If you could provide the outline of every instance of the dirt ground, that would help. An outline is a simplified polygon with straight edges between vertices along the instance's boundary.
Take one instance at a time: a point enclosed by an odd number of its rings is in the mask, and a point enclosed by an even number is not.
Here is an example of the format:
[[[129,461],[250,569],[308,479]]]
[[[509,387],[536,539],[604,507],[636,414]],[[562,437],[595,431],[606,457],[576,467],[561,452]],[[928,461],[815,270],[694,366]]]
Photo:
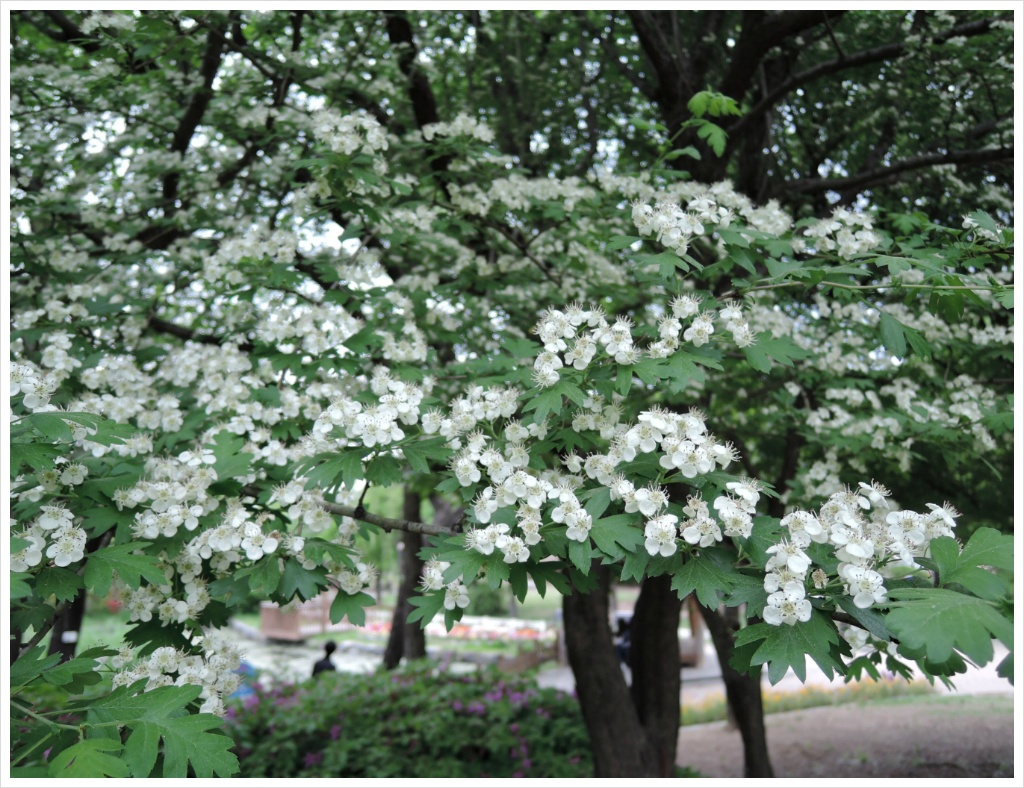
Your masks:
[[[918,696],[868,704],[850,704],[774,714],[767,716],[767,740],[776,778],[1014,778],[1013,698],[1012,694]],[[681,728],[677,763],[695,768],[708,778],[741,778],[743,774],[742,742],[739,733],[722,722]]]

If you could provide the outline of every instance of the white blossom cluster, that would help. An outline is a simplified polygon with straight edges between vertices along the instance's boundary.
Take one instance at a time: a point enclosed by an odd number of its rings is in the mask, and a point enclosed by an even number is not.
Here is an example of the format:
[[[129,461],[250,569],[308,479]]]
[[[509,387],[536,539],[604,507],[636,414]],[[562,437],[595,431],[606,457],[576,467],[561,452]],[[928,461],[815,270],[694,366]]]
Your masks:
[[[123,644],[116,655],[109,658],[108,665],[115,670],[112,677],[113,687],[128,686],[142,680],[146,681],[143,692],[166,686],[196,685],[202,687],[200,712],[223,716],[225,712],[224,699],[239,689],[242,679],[237,670],[241,663],[242,654],[230,640],[211,632],[193,639],[201,649],[202,654],[187,654],[171,646],[158,647],[146,657],[139,657],[131,645]]]
[[[872,218],[869,214],[852,212],[844,208],[836,208],[831,217],[819,221],[806,228],[803,235],[818,253],[835,251],[842,259],[849,259],[874,250],[881,242],[881,237],[872,230]]]
[[[443,573],[450,567],[450,563],[436,558],[431,558],[426,562],[421,580],[421,589],[427,592],[439,590],[443,588],[445,592],[444,606],[446,610],[464,609],[469,606],[470,600],[467,587],[458,580],[445,584],[443,580]]]
[[[22,363],[11,363],[9,375],[10,385],[10,397],[25,395],[22,404],[29,410],[36,411],[51,410],[49,403],[51,398],[59,387],[60,381],[54,376],[36,369],[32,366]]]
[[[363,110],[357,110],[350,114],[342,115],[329,107],[315,111],[312,118],[312,131],[317,139],[327,144],[333,152],[348,155],[359,153],[372,156],[376,151],[387,150],[389,144],[386,131],[377,120]]]
[[[644,348],[638,346],[633,336],[633,320],[620,315],[610,324],[599,307],[584,308],[578,304],[570,304],[563,310],[551,308],[545,310],[534,330],[545,347],[535,360],[533,380],[542,388],[554,386],[560,379],[559,370],[568,367],[583,371],[591,364],[599,350],[619,365],[633,365],[645,358],[667,358],[680,347],[680,338],[698,348],[708,343],[715,331],[716,320],[730,333],[738,346],[746,347],[756,343],[756,335],[744,318],[739,304],[729,301],[717,314],[712,310],[700,311],[700,297],[684,294],[674,299],[670,305],[670,313],[658,323],[659,338]],[[682,321],[694,318],[684,330]]]
[[[442,122],[424,125],[422,129],[422,135],[425,140],[430,141],[437,137],[450,137],[465,136],[487,143],[493,141],[494,133],[486,124],[465,113],[459,113],[451,123]]]
[[[781,521],[789,536],[765,551],[772,556],[766,564],[765,590],[770,594],[762,616],[771,625],[792,624],[809,620],[812,611],[807,585],[809,579],[815,590],[824,590],[834,582],[822,568],[811,570],[812,562],[806,551],[812,542],[832,546],[838,559],[837,581],[860,609],[887,601],[886,577],[920,568],[915,559],[927,555],[930,541],[941,536],[952,536],[958,514],[950,505],[928,504],[929,514],[892,509],[888,501],[889,492],[881,484],[861,482],[855,492],[847,489],[834,494],[820,508],[817,514],[800,510],[787,514]]]

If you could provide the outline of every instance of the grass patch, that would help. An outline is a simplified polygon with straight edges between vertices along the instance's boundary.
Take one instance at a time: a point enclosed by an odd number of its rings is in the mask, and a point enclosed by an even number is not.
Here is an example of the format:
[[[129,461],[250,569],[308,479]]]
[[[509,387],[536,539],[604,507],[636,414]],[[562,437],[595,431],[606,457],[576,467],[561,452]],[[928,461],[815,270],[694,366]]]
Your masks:
[[[763,694],[765,714],[793,711],[823,706],[905,699],[910,696],[916,699],[934,692],[933,687],[925,681],[908,682],[902,679],[893,678],[874,682],[862,682],[833,689],[810,685],[796,691],[766,690]],[[727,709],[724,694],[713,694],[698,702],[683,705],[681,711],[681,726],[727,720]]]

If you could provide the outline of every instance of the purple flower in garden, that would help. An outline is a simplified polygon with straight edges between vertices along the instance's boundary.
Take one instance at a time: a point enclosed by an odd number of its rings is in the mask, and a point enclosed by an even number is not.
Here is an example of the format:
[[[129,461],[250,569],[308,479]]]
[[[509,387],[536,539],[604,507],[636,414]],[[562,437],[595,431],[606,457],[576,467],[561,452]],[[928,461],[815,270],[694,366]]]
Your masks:
[[[485,715],[486,709],[485,705],[477,701],[475,701],[467,706],[467,711],[481,716]]]
[[[249,710],[259,705],[261,700],[258,694],[253,694],[244,698],[243,705],[246,710]]]
[[[520,726],[516,723],[512,723],[509,728],[509,730],[513,733],[515,733],[519,731]]]
[[[304,756],[304,767],[309,768],[314,767],[322,762],[324,755],[322,751],[318,752],[308,753]]]
[[[568,760],[568,764],[574,765],[579,764],[580,760],[581,760],[580,756],[571,756]]]
[[[462,711],[464,707],[461,701],[455,700],[451,705],[451,707],[455,712]]]
[[[333,741],[337,740],[340,736],[342,729],[342,725],[335,725],[330,728],[330,739]]]
[[[522,778],[526,775],[521,771],[517,771],[510,775],[514,778]]]
[[[528,770],[532,767],[532,762],[528,759],[524,758],[521,763],[524,770]]]

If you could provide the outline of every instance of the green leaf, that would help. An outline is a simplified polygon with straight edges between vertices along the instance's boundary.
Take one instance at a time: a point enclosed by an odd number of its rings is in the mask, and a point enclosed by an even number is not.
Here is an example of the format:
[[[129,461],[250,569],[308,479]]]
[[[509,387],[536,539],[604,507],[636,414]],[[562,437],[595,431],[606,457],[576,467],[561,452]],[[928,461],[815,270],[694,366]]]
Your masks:
[[[343,344],[343,348],[354,353],[360,353],[367,350],[372,346],[378,346],[381,340],[380,337],[372,327],[366,326],[346,339]]]
[[[890,276],[895,276],[903,271],[908,270],[913,266],[914,261],[908,258],[888,256],[880,256],[874,259],[874,264],[878,266],[887,266]]]
[[[959,566],[989,566],[1010,570],[1014,569],[1014,539],[1012,535],[1003,534],[992,528],[982,527],[975,532],[964,547],[959,558]]]
[[[644,550],[638,550],[638,551],[628,554],[625,559],[620,577],[622,581],[630,580],[637,582],[643,579],[647,566],[650,561],[650,555]]]
[[[569,582],[561,572],[550,564],[527,562],[527,569],[542,597],[545,595],[546,584],[550,584],[559,594],[566,595],[572,591]]]
[[[733,586],[731,574],[725,571],[711,561],[701,556],[688,558],[682,566],[673,576],[671,587],[681,600],[695,591],[699,602],[706,607],[717,608],[721,603],[723,597]]]
[[[110,753],[120,753],[123,745],[118,741],[106,738],[82,739],[56,755],[50,764],[47,773],[48,777],[61,779],[113,777],[118,778],[128,777],[130,773],[128,765],[121,759]]]
[[[543,390],[523,407],[523,411],[527,412],[531,410],[535,410],[534,421],[538,424],[542,423],[551,412],[560,412],[562,405],[562,398],[560,393],[556,390],[557,386]]]
[[[276,594],[284,600],[291,600],[296,594],[302,600],[308,600],[318,595],[322,589],[327,586],[326,571],[323,567],[315,567],[311,570],[306,570],[296,558],[289,558],[286,562]]]
[[[406,622],[410,623],[421,622],[421,627],[425,628],[439,611],[443,608],[445,592],[441,590],[424,596],[412,597],[409,600],[412,609]]]
[[[84,576],[85,586],[101,597],[105,597],[109,591],[115,572],[127,586],[133,589],[139,588],[143,577],[152,585],[162,585],[168,582],[156,559],[148,555],[133,555],[134,551],[147,547],[149,542],[137,542],[132,544],[108,546],[88,555]]]
[[[366,619],[365,608],[375,604],[374,598],[368,594],[361,592],[354,594],[349,594],[339,591],[332,602],[329,613],[331,622],[335,625],[347,617],[354,626],[364,626]]]
[[[90,686],[100,682],[103,678],[97,671],[98,663],[94,656],[111,656],[117,652],[109,649],[92,649],[70,660],[59,664],[45,671],[41,676],[39,681],[66,688],[68,692],[75,694],[82,692],[86,686]]]
[[[893,588],[888,591],[890,611],[885,619],[886,626],[893,631],[898,639],[911,649],[923,649],[929,661],[939,663],[946,662],[957,648],[978,665],[984,665],[993,658],[992,638],[996,637],[1008,647],[1013,647],[1013,626],[990,602],[943,588]]]
[[[792,625],[773,626],[765,623],[760,623],[741,629],[737,634],[735,642],[739,646],[763,641],[751,658],[751,666],[767,664],[770,683],[776,684],[784,677],[788,669],[792,669],[801,682],[806,681],[806,656],[810,656],[819,666],[828,678],[832,678],[834,672],[842,672],[844,666],[836,653],[843,648],[840,635],[833,622],[819,611],[813,610],[809,620]]]
[[[605,245],[605,251],[608,252],[614,251],[629,247],[637,242],[642,240],[641,237],[621,235],[612,237]]]
[[[219,481],[223,481],[238,476],[245,476],[251,471],[253,454],[241,451],[246,441],[226,431],[222,431],[216,435],[213,450],[216,461],[213,467]]]
[[[1001,304],[1005,308],[1009,310],[1014,310],[1014,295],[1015,291],[1013,288],[1007,287],[994,291],[993,295],[997,302]]]
[[[573,565],[583,573],[589,573],[591,565],[592,549],[589,540],[581,542],[570,539],[568,549],[568,556]]]
[[[799,347],[788,337],[773,338],[770,331],[759,332],[756,344],[743,348],[744,354],[749,364],[756,370],[762,372],[769,372],[773,363],[768,359],[773,359],[783,366],[789,367],[793,366],[793,361],[809,357],[809,352]]]
[[[515,597],[521,602],[525,601],[526,596],[529,590],[527,572],[526,567],[521,563],[517,563],[510,567],[509,580],[509,585]]]
[[[711,101],[711,94],[707,91],[701,91],[694,94],[688,102],[687,107],[689,111],[694,117],[699,118],[703,116],[708,109]]]
[[[638,514],[619,514],[602,519],[594,521],[590,535],[598,549],[606,555],[614,559],[622,558],[625,553],[633,552],[644,541],[643,532],[638,526]]]
[[[11,600],[23,599],[32,596],[34,592],[31,586],[27,581],[33,578],[33,574],[21,572],[11,572],[9,576],[10,580],[9,591],[9,596]]]
[[[1005,580],[983,567],[989,566],[1009,570],[1014,568],[1014,552],[1013,537],[989,528],[979,528],[960,552],[957,541],[949,537],[941,537],[930,542],[932,558],[935,562],[939,573],[939,579],[943,587],[956,583],[983,599],[996,600],[1002,597],[1006,588]]]
[[[63,447],[34,443],[10,443],[11,459],[10,474],[11,478],[17,476],[22,465],[34,470],[49,469],[55,467],[54,459],[66,453],[68,447]]]
[[[610,504],[610,492],[607,487],[602,485],[595,490],[594,489],[586,500],[585,509],[592,519],[596,521],[607,509]]]
[[[46,647],[42,645],[37,645],[19,657],[10,668],[8,678],[12,693],[17,689],[30,683],[46,671],[59,663],[62,657],[60,653],[45,655]]]
[[[969,218],[973,219],[979,227],[994,233],[998,233],[999,229],[993,218],[987,213],[980,210],[976,210],[969,214]]]
[[[476,578],[487,556],[475,550],[466,549],[463,537],[452,537],[445,541],[445,549],[438,554],[439,560],[448,562],[450,566],[446,568],[442,576],[442,581],[447,584],[460,579],[467,583]]]
[[[687,146],[682,148],[676,148],[668,152],[662,157],[663,161],[671,161],[684,155],[699,161],[702,158],[700,152],[692,146]]]
[[[434,437],[413,442],[402,446],[402,451],[411,468],[416,471],[424,473],[429,473],[431,469],[429,460],[435,463],[443,463],[453,452],[446,445],[446,439],[439,437]]]
[[[366,478],[369,483],[383,487],[387,487],[402,481],[403,476],[401,463],[393,456],[381,455],[374,458],[367,463],[365,469]]]
[[[125,763],[140,771],[155,763],[157,743],[162,739],[164,755],[162,777],[176,779],[189,777],[189,766],[197,778],[229,777],[238,772],[237,758],[229,751],[234,745],[234,740],[218,731],[224,721],[212,714],[186,714],[186,706],[200,696],[201,688],[193,685],[163,687],[135,696],[116,691],[90,705],[88,714],[99,722],[116,722],[126,724],[133,732],[126,743]],[[145,775],[133,772],[137,777]]]
[[[73,600],[84,586],[82,579],[77,573],[67,569],[58,567],[43,567],[36,576],[36,593],[44,598],[55,595],[58,602],[63,602]]]
[[[885,624],[884,616],[876,610],[869,608],[863,609],[856,606],[850,597],[839,597],[837,601],[840,608],[857,621],[859,625],[877,638],[890,642],[893,638],[893,634]]]
[[[720,157],[724,154],[726,145],[727,135],[723,128],[709,121],[702,122],[697,131],[698,137],[705,139],[716,155]]]
[[[885,312],[881,312],[880,319],[880,328],[882,341],[886,349],[895,356],[903,359],[906,355],[906,341],[904,335],[904,325]]]
[[[279,559],[276,555],[269,555],[255,564],[248,576],[248,586],[252,593],[261,598],[265,598],[273,594],[280,584],[281,574]]]
[[[127,642],[136,646],[138,657],[146,656],[162,646],[169,646],[187,652],[191,645],[189,639],[185,638],[180,627],[168,626],[156,618],[146,622],[139,622],[125,633],[124,638]]]
[[[55,415],[43,413],[34,413],[27,418],[31,423],[49,442],[71,442],[74,438],[72,430],[63,419]]]

